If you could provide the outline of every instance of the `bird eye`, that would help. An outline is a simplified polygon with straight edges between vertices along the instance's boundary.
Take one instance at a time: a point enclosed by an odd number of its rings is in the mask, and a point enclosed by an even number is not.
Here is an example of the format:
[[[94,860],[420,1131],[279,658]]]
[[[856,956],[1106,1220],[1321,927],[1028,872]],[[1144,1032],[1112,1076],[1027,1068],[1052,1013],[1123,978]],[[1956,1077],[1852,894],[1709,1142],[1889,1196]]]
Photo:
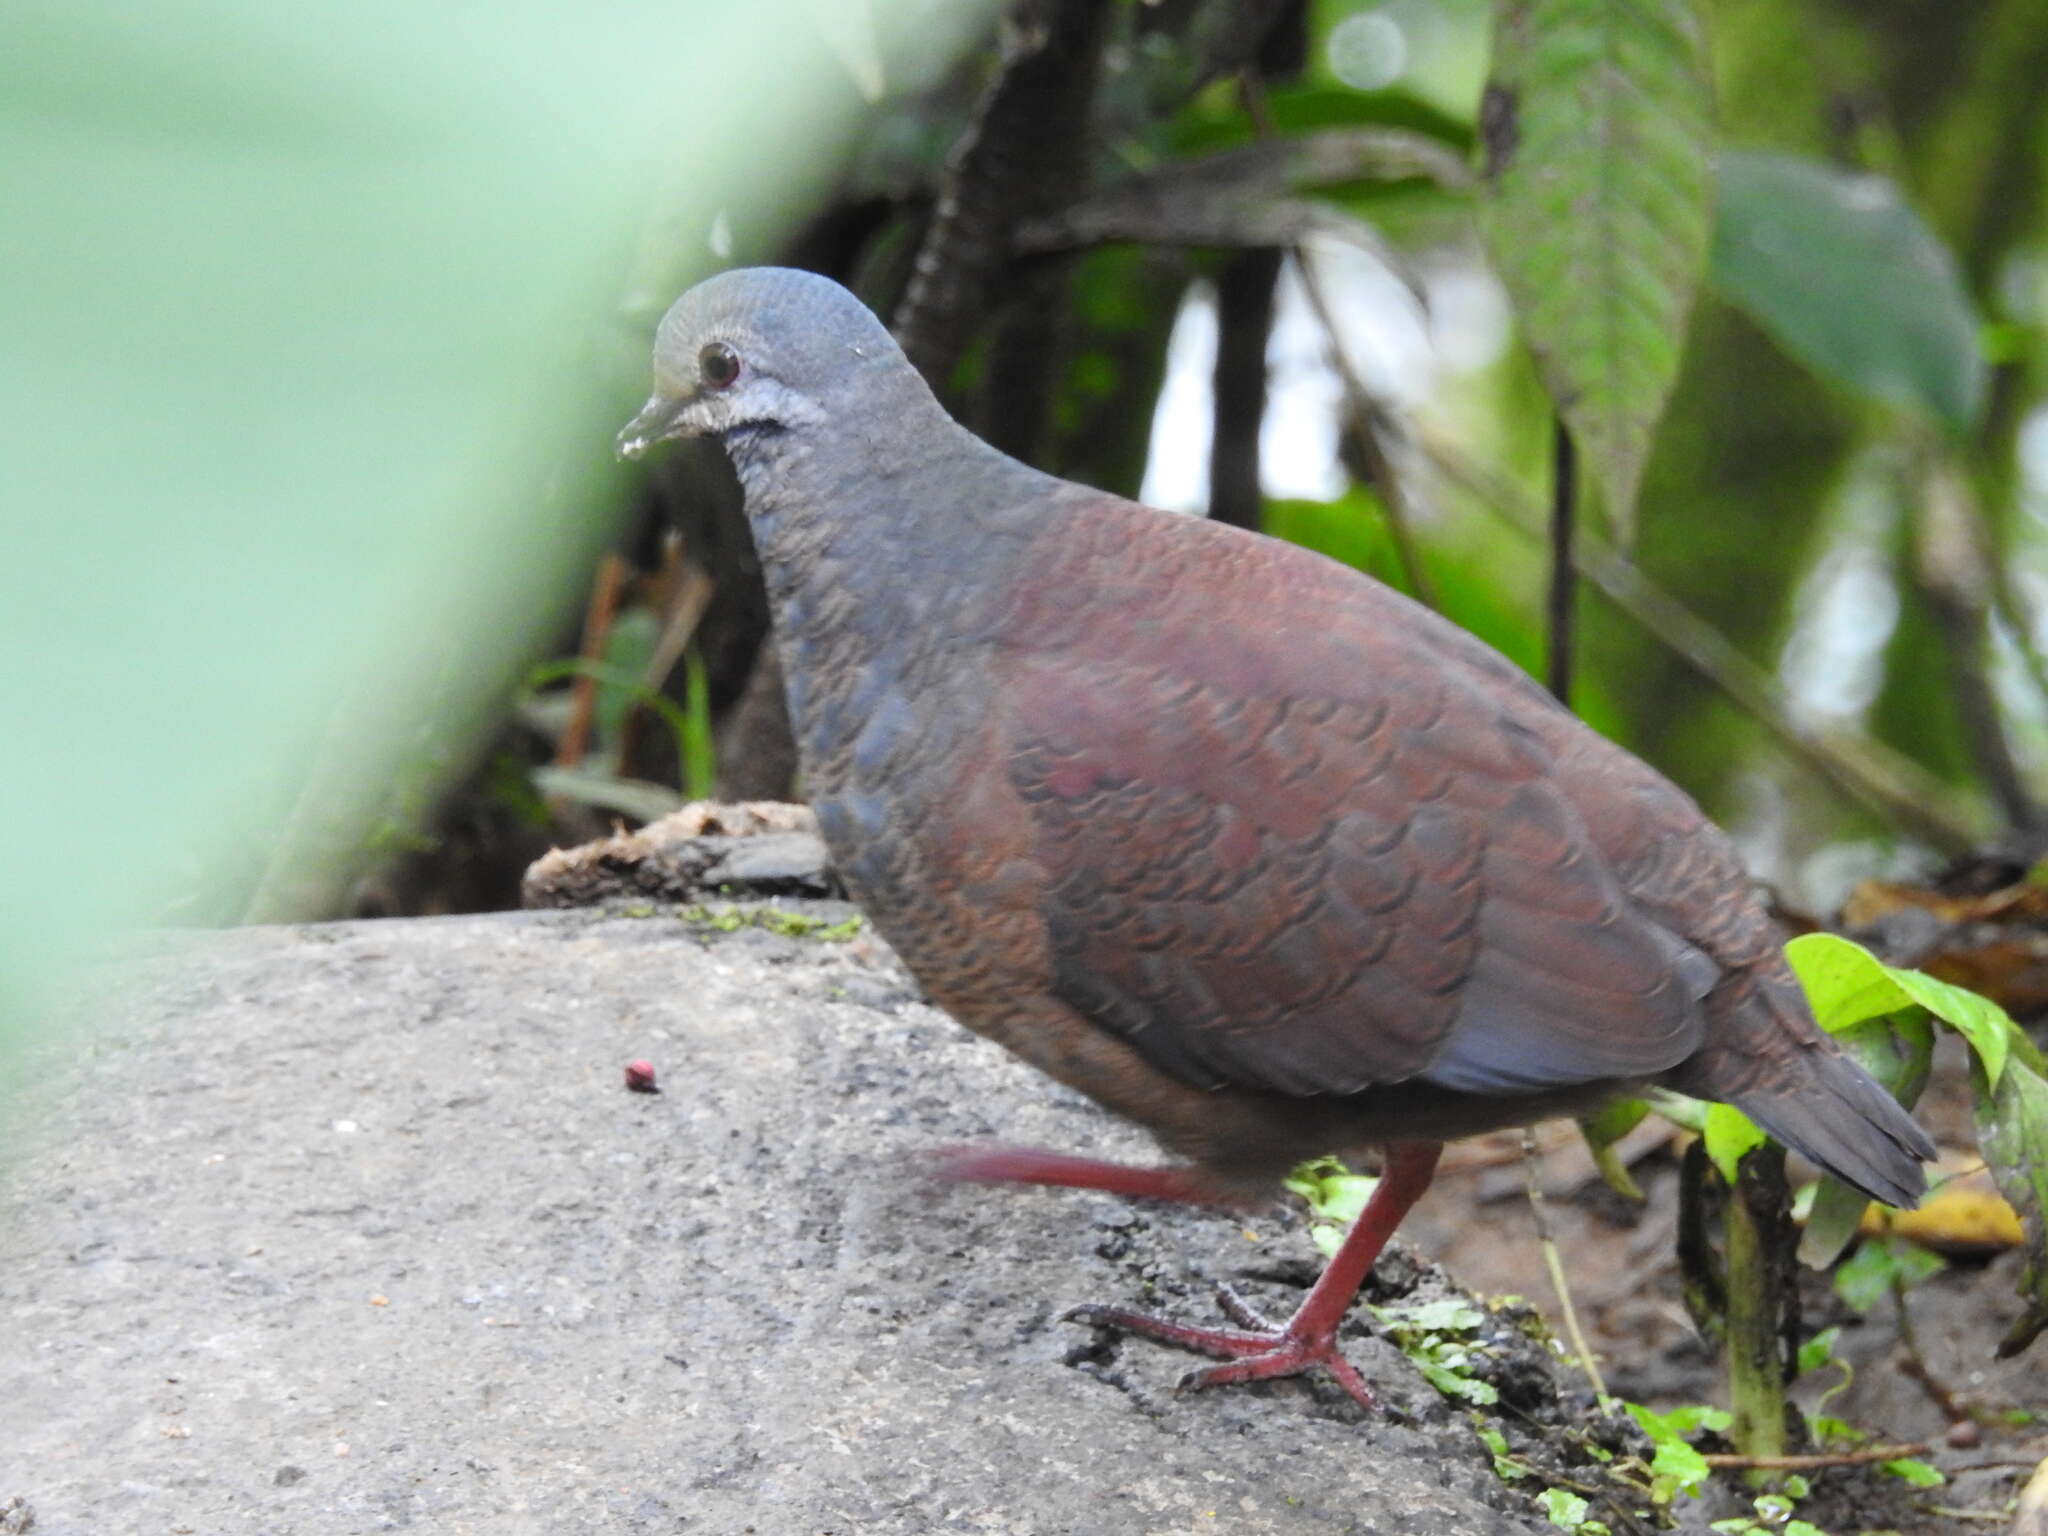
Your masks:
[[[712,342],[703,347],[699,355],[700,375],[705,384],[711,388],[721,390],[730,387],[739,375],[741,366],[739,355],[726,343]]]

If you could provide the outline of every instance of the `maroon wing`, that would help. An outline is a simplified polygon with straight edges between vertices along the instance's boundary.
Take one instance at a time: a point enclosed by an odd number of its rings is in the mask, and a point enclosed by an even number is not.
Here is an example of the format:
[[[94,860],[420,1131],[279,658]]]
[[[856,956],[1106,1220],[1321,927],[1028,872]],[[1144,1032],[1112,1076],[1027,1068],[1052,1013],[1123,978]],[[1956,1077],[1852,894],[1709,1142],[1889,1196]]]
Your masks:
[[[1074,1008],[1183,1081],[1307,1094],[1345,1093],[1418,1075],[1463,1092],[1510,1093],[1662,1072],[1697,1048],[1717,966],[1630,900],[1584,825],[1586,763],[1569,800],[1554,781],[1553,705],[1499,656],[1391,591],[1304,551],[1098,497],[1051,525],[1031,567],[1041,573],[1005,615],[996,661],[1011,784],[1030,810],[1058,991]]]

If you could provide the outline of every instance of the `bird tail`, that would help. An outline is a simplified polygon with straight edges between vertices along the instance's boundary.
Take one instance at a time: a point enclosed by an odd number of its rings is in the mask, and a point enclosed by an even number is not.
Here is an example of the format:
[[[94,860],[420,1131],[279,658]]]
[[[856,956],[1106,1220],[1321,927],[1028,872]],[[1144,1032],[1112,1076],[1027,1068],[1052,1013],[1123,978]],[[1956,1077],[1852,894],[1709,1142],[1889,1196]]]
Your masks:
[[[1927,1187],[1922,1163],[1935,1158],[1934,1144],[1891,1095],[1815,1023],[1796,981],[1782,961],[1740,979],[1753,985],[1723,988],[1709,1003],[1710,1011],[1723,1014],[1709,1033],[1720,1045],[1695,1058],[1680,1087],[1697,1095],[1732,1103],[1779,1141],[1879,1202],[1906,1209],[1916,1205]]]

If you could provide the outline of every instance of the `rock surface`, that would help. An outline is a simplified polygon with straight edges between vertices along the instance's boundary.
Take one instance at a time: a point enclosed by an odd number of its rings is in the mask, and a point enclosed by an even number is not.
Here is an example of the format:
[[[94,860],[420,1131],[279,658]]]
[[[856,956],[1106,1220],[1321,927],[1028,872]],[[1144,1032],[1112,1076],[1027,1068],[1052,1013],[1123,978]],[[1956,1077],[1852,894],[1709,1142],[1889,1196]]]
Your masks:
[[[1386,1344],[1352,1336],[1346,1350],[1414,1418],[1367,1420],[1329,1383],[1295,1381],[1175,1398],[1170,1385],[1189,1360],[1151,1345],[1114,1343],[1056,1319],[1073,1302],[1146,1299],[1209,1321],[1211,1280],[1307,1270],[1308,1242],[1291,1219],[1146,1208],[1075,1192],[936,1187],[917,1173],[919,1151],[984,1137],[1149,1159],[1144,1139],[931,1012],[881,946],[643,916],[555,912],[256,930],[162,940],[79,1007],[99,1018],[5,1106],[16,1124],[0,1172],[0,1496],[34,1508],[38,1536],[253,1532],[314,1536],[414,1527],[450,1532],[1058,1533],[1483,1533],[1551,1529],[1493,1477],[1476,1439]],[[653,1060],[664,1092],[627,1093],[624,1063]],[[1279,1305],[1271,1277],[1247,1292]]]

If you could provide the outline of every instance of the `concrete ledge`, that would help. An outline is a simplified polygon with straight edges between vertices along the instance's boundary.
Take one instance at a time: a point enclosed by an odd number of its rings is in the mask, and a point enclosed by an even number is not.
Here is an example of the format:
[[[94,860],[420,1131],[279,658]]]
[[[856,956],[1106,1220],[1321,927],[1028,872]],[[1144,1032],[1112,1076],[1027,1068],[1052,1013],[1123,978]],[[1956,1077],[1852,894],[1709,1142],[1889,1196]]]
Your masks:
[[[1159,1210],[1071,1192],[935,1188],[915,1174],[917,1151],[984,1136],[1141,1159],[1154,1155],[1142,1138],[926,1009],[881,946],[584,911],[238,931],[165,940],[131,963],[101,1026],[12,1101],[17,1123],[0,1180],[0,1492],[34,1508],[38,1536],[246,1532],[315,1536],[415,1527],[439,1532],[1082,1533],[1473,1533],[1548,1529],[1494,1480],[1477,1442],[1386,1345],[1355,1338],[1346,1347],[1419,1421],[1364,1420],[1332,1386],[1298,1381],[1174,1398],[1186,1358],[1148,1345],[1109,1346],[1055,1317],[1075,1301],[1148,1299],[1205,1318],[1210,1279],[1303,1270],[1309,1245],[1287,1220]],[[652,1058],[665,1092],[628,1094],[621,1067]]]

